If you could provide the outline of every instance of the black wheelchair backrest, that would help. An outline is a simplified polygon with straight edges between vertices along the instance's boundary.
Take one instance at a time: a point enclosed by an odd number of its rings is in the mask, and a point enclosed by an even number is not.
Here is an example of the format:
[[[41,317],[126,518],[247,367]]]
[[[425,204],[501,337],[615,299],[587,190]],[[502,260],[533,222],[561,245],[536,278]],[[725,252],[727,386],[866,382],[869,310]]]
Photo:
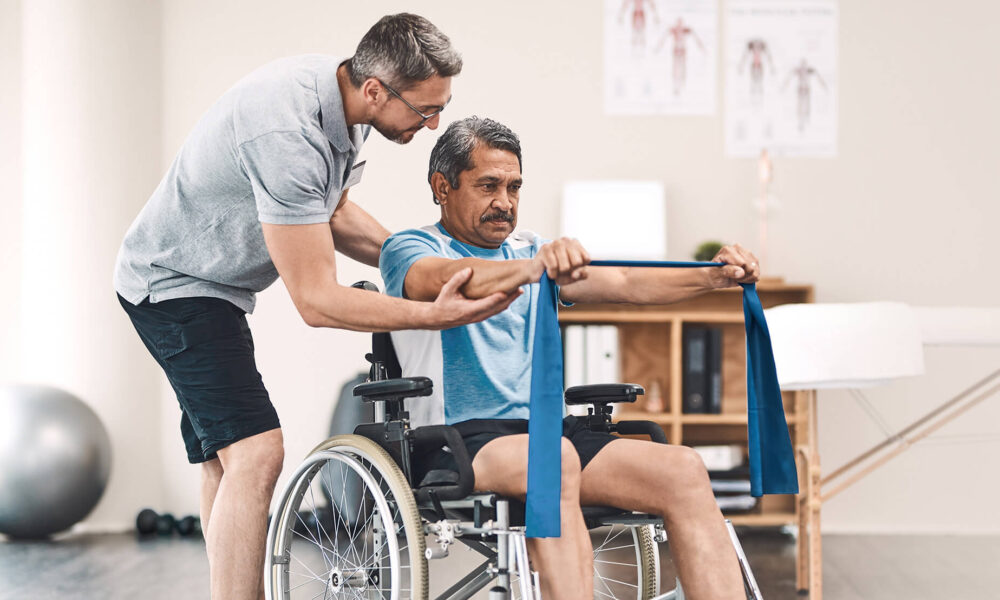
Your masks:
[[[372,334],[372,352],[366,357],[371,364],[381,363],[386,378],[397,378],[401,377],[401,369],[393,345],[390,332],[378,332]],[[351,285],[351,287],[379,293],[379,289],[374,283],[367,281],[359,281]]]

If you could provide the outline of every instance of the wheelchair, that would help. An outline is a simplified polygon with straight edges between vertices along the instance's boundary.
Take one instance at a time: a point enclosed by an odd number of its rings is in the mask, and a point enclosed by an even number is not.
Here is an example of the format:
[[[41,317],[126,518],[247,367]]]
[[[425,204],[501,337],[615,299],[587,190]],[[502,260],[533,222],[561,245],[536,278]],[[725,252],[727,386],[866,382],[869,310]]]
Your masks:
[[[439,593],[437,600],[460,600],[472,597],[489,586],[488,599],[539,600],[538,574],[530,569],[524,533],[522,502],[490,493],[473,492],[474,479],[471,461],[458,430],[442,424],[411,428],[404,401],[431,394],[432,381],[425,377],[402,377],[389,333],[375,333],[373,339],[368,381],[354,387],[354,395],[373,405],[374,422],[359,425],[352,434],[334,436],[315,447],[283,487],[268,529],[265,564],[265,589],[268,600],[360,598],[428,600],[430,567],[454,580],[456,567],[448,564],[452,546],[462,545],[478,556],[480,564]],[[594,597],[637,600],[684,600],[679,580],[675,589],[661,595],[658,544],[666,542],[666,532],[659,517],[602,506],[581,508],[594,546]],[[650,421],[611,421],[612,403],[633,402],[644,390],[636,384],[601,384],[568,388],[565,393],[566,405],[591,405],[585,418],[590,429],[627,435],[645,435],[657,443],[668,443],[662,429]],[[458,470],[416,472],[413,457],[446,447],[452,452]],[[747,599],[760,600],[760,593],[731,523],[726,521],[742,570]]]

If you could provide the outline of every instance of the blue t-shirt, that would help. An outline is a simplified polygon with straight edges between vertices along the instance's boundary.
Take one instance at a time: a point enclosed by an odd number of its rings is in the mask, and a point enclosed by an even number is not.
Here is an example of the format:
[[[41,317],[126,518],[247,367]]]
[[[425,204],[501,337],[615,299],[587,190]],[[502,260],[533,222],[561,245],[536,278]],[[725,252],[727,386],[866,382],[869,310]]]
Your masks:
[[[503,312],[483,321],[442,331],[410,330],[391,333],[404,376],[428,376],[434,381],[434,393],[431,397],[410,399],[407,406],[414,426],[439,423],[452,424],[471,419],[528,419],[530,397],[532,352],[539,283],[524,286],[525,293]],[[426,257],[457,259],[470,257],[491,260],[531,259],[547,241],[530,232],[514,232],[497,250],[467,245],[455,239],[439,224],[403,231],[390,237],[383,246],[380,261],[381,273],[389,296],[404,297],[403,286],[407,272],[417,260]]]

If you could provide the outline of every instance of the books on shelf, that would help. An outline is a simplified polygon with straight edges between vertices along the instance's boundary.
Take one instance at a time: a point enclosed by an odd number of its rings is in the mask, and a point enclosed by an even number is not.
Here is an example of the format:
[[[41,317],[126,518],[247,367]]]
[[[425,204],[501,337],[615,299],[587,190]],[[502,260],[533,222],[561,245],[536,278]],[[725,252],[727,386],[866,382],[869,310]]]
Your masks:
[[[729,469],[709,469],[710,484],[720,509],[726,512],[747,512],[757,507],[758,499],[750,495],[751,489],[748,465],[743,459],[741,447],[739,463]],[[736,461],[732,460],[726,464],[732,464]]]
[[[712,490],[716,493],[736,493],[749,494],[751,490],[750,479],[736,479],[732,480],[716,479],[710,479]]]
[[[682,412],[696,414],[702,413],[715,414],[721,413],[722,383],[722,329],[718,327],[692,325],[684,327],[682,338]]]
[[[757,505],[758,499],[748,494],[742,495],[730,496],[715,496],[720,509],[726,512],[748,511],[752,509]]]
[[[758,499],[750,495],[751,489],[749,474],[749,466],[743,459],[741,447],[735,446],[740,448],[740,455],[739,462],[731,468],[725,469],[709,469],[710,484],[720,509],[726,512],[747,512],[757,507]],[[736,460],[731,460],[726,463],[719,463],[719,467],[723,464],[733,464]],[[731,458],[735,458],[736,451],[732,451]]]
[[[709,472],[731,471],[740,467],[744,464],[744,450],[742,445],[738,444],[727,444],[725,445],[704,445],[692,447],[700,456]]]
[[[749,481],[749,465],[744,461],[734,468],[723,470],[717,470],[709,469],[709,475],[711,480],[726,481],[744,480]]]

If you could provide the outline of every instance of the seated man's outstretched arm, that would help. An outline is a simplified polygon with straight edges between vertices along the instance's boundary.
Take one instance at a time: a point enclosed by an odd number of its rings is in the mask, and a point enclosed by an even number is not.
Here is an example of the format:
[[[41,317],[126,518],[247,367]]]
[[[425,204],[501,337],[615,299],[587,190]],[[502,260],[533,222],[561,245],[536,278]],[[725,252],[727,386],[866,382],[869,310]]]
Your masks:
[[[725,247],[713,258],[713,262],[725,262],[726,266],[697,268],[651,268],[589,267],[586,277],[574,282],[565,284],[560,288],[560,299],[566,302],[597,303],[669,304],[691,298],[714,289],[733,287],[741,283],[754,283],[759,279],[760,267],[753,254],[737,244]]]
[[[738,244],[724,247],[712,262],[725,262],[726,266],[689,269],[654,268],[587,267],[591,257],[577,240],[565,238],[544,244],[535,258],[498,261],[473,258],[452,259],[433,257],[421,258],[412,265],[405,278],[406,297],[416,300],[433,300],[443,286],[456,272],[471,267],[473,274],[460,291],[469,298],[481,298],[497,292],[511,293],[522,285],[537,282],[544,271],[561,286],[560,299],[567,302],[598,303],[668,304],[691,298],[714,289],[733,287],[741,283],[755,283],[761,272],[756,257]]]

